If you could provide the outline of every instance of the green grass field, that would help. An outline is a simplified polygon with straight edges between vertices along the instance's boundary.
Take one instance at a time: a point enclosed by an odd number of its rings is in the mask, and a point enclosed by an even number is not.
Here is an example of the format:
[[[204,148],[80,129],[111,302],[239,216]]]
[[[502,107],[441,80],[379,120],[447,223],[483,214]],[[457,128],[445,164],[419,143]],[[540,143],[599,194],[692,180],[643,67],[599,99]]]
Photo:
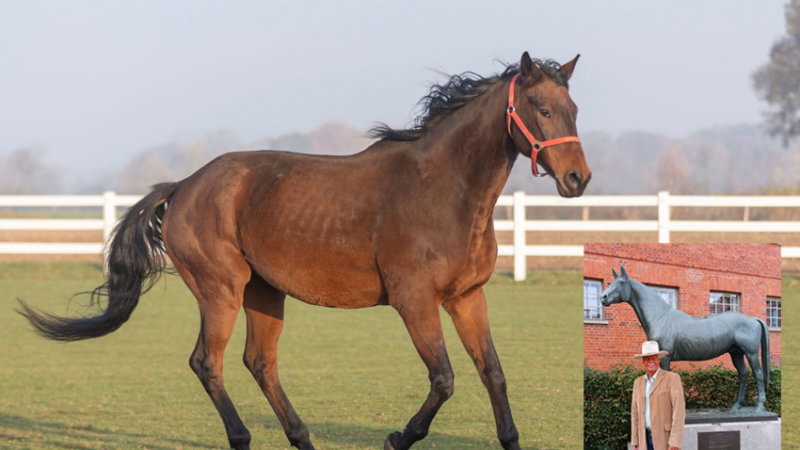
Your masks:
[[[13,313],[18,296],[34,306],[63,315],[70,294],[95,287],[102,280],[98,267],[89,265],[0,264],[0,449],[161,449],[228,448],[223,426],[207,395],[187,364],[200,326],[196,303],[179,278],[170,275],[142,300],[130,321],[114,334],[97,340],[65,344],[49,342],[34,335],[21,317]],[[289,301],[279,355],[281,380],[291,401],[308,426],[317,449],[381,449],[388,433],[402,429],[424,400],[428,390],[427,374],[396,312],[388,306],[355,311],[332,310]],[[582,447],[582,358],[581,273],[553,273],[535,275],[525,284],[514,284],[507,276],[496,275],[486,289],[494,340],[504,368],[512,408],[524,449],[576,449]],[[429,436],[414,447],[420,449],[500,449],[488,397],[446,314],[442,312],[449,353],[456,376],[455,394],[434,420]],[[225,358],[225,384],[238,410],[253,436],[253,449],[285,449],[289,446],[278,422],[260,390],[241,362],[244,340],[244,321],[241,317]]]
[[[783,319],[781,335],[782,347],[781,351],[782,363],[782,445],[784,449],[800,449],[800,330],[798,326],[800,322],[800,276],[783,276],[782,291],[782,309]]]

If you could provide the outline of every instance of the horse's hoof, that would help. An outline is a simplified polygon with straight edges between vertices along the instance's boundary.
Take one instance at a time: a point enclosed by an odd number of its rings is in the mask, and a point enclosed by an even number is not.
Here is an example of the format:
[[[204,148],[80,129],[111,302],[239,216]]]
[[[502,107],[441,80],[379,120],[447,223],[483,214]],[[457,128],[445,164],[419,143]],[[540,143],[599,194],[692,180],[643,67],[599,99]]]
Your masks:
[[[501,440],[501,445],[503,449],[504,450],[521,450],[521,448],[517,440],[512,441],[514,442],[502,442]]]
[[[765,412],[767,411],[765,407],[762,405],[758,405],[756,409],[756,412]]]
[[[242,433],[238,433],[232,437],[229,436],[229,443],[230,447],[234,450],[250,450],[250,446],[251,436],[247,430]]]
[[[384,450],[399,450],[399,439],[402,433],[398,432],[394,432],[388,436],[385,442],[384,446]]]
[[[731,410],[736,411],[740,410],[741,409],[741,405],[737,403],[738,404],[734,404],[731,408]]]

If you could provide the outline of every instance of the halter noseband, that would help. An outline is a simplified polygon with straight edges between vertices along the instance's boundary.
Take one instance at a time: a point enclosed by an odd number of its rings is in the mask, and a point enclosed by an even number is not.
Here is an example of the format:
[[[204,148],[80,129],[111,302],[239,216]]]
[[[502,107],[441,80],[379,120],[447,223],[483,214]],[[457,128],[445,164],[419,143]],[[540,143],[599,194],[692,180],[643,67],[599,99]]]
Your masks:
[[[526,127],[517,113],[514,104],[514,93],[515,83],[520,74],[516,74],[513,78],[510,84],[508,106],[507,110],[508,132],[511,136],[511,125],[513,120],[531,145],[532,147],[531,153],[532,169],[534,177],[542,177],[547,175],[547,173],[539,174],[537,166],[537,157],[540,150],[547,147],[569,142],[581,142],[577,136],[569,136],[557,138],[549,140],[541,141],[535,138]]]

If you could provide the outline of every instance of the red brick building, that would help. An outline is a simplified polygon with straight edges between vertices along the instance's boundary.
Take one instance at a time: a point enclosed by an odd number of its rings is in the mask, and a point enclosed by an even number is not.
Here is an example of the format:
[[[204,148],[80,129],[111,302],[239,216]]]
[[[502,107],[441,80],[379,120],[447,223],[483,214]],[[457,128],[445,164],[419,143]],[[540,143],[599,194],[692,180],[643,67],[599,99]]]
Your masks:
[[[765,320],[770,330],[770,360],[774,366],[781,366],[780,298],[781,294],[781,269],[780,246],[776,244],[586,244],[584,248],[584,356],[586,365],[600,369],[607,369],[618,362],[633,363],[632,355],[639,353],[646,336],[631,306],[625,302],[604,308],[596,297],[613,279],[612,268],[619,274],[620,265],[624,265],[630,277],[656,290],[667,303],[690,315],[699,317],[730,310],[737,310],[744,314]],[[697,368],[722,363],[734,369],[728,354],[714,360],[693,363]],[[672,367],[689,368],[689,362],[672,363]]]

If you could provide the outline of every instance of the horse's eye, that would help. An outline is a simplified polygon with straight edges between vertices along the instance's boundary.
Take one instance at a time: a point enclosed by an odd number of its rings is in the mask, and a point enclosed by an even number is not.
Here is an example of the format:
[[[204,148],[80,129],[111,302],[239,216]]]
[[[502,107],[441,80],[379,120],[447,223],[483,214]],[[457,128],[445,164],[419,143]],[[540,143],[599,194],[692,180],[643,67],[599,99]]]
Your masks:
[[[546,109],[540,109],[539,111],[541,115],[545,117],[545,118],[549,118],[551,117],[550,112]]]

